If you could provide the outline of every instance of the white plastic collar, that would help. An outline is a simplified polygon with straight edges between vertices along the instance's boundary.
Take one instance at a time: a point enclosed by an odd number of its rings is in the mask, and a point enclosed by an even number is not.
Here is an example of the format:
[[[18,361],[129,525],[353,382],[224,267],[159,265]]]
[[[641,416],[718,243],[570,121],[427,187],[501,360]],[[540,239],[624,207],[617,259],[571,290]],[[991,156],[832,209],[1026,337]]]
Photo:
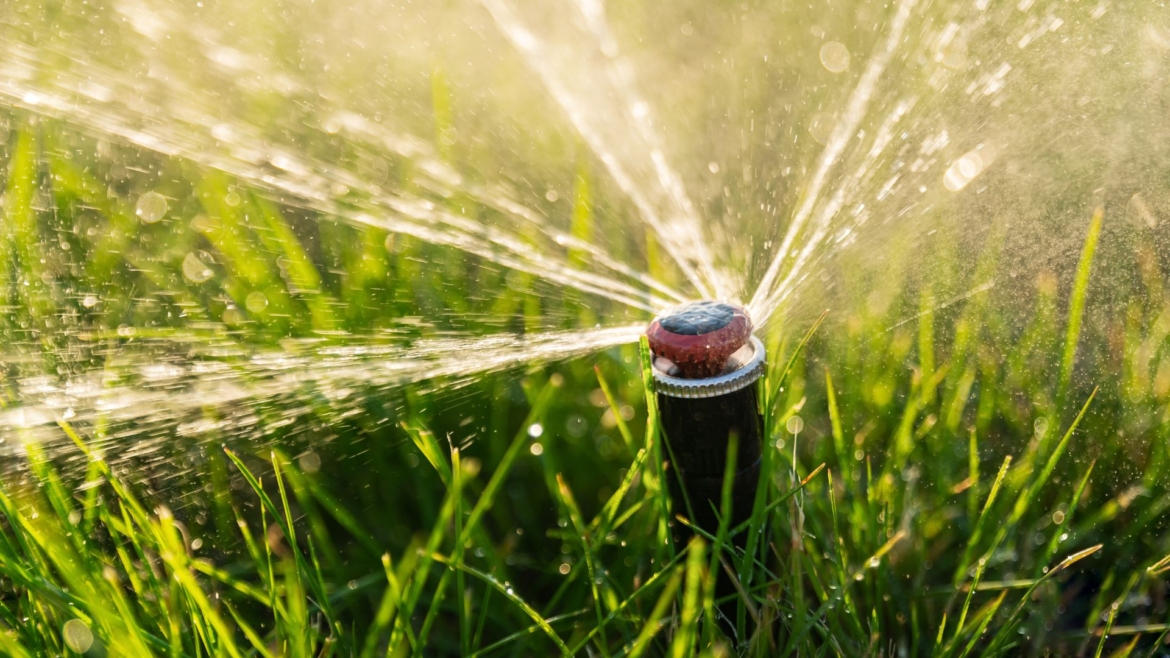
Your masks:
[[[762,375],[765,362],[765,352],[763,344],[757,337],[751,335],[750,342],[754,353],[742,366],[733,371],[712,377],[699,379],[688,379],[667,375],[656,368],[652,368],[656,392],[672,397],[692,399],[710,398],[740,390],[755,382]]]

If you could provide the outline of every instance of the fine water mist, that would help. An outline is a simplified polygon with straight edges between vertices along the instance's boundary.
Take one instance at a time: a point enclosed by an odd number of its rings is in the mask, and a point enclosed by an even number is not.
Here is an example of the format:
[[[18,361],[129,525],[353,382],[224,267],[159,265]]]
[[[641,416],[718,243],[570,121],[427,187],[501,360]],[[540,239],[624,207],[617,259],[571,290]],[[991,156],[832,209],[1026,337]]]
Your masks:
[[[308,397],[323,396],[338,415],[363,412],[353,400],[436,379],[447,385],[630,344],[653,313],[690,298],[719,298],[744,303],[767,331],[799,333],[826,307],[835,322],[853,307],[879,303],[886,279],[910,279],[926,291],[922,305],[890,320],[891,327],[1073,262],[1094,208],[1106,207],[1105,231],[1154,230],[1170,208],[1162,183],[1170,160],[1166,75],[1170,60],[1170,14],[1159,3],[964,2],[841,2],[809,8],[779,3],[604,3],[593,0],[455,2],[432,7],[376,1],[345,4],[118,0],[106,6],[20,2],[0,8],[0,117],[8,166],[4,210],[12,228],[4,254],[40,276],[22,280],[4,331],[7,398],[0,420],[5,445],[67,443],[55,423],[68,420],[135,455],[178,437],[263,443],[271,420],[225,410],[275,404],[292,423]],[[966,283],[931,283],[932,257],[956,254],[973,278]],[[413,295],[382,294],[382,281],[394,276],[424,282]],[[979,271],[978,256],[991,243],[1004,254],[997,271]],[[394,308],[395,324],[367,321],[372,308]]]

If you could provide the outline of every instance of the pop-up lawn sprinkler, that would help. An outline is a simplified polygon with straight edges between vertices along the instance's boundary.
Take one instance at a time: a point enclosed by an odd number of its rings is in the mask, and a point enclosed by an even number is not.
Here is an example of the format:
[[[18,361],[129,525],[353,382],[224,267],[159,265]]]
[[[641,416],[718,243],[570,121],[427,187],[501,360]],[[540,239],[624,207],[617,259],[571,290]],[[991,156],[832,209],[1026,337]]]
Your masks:
[[[714,536],[720,527],[715,510],[720,508],[730,438],[733,434],[739,438],[732,490],[732,513],[728,528],[734,528],[750,517],[759,479],[762,425],[758,400],[758,381],[765,367],[763,342],[751,335],[752,325],[744,309],[724,302],[700,301],[674,307],[653,320],[646,332],[653,357],[653,373],[657,402],[671,460],[667,477],[676,514],[686,515],[693,524]],[[683,546],[691,534],[682,524],[675,524],[673,533],[676,546]],[[732,542],[742,546],[743,532]]]

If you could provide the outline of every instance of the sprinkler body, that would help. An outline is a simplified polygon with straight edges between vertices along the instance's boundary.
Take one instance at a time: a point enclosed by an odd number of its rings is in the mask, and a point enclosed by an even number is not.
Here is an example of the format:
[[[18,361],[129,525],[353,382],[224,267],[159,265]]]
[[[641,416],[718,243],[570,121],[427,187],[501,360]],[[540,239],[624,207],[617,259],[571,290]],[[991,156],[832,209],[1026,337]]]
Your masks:
[[[758,381],[764,366],[764,347],[751,333],[751,323],[743,309],[726,303],[705,301],[686,304],[666,311],[652,322],[647,333],[652,354],[656,397],[667,445],[668,480],[675,513],[688,518],[694,525],[715,536],[719,523],[715,510],[720,508],[730,439],[737,436],[737,454],[731,491],[732,512],[728,528],[733,528],[751,516],[760,470],[762,424],[758,399]],[[683,547],[693,533],[683,525],[675,522],[672,535],[676,547]],[[746,533],[733,537],[733,543],[742,548]]]

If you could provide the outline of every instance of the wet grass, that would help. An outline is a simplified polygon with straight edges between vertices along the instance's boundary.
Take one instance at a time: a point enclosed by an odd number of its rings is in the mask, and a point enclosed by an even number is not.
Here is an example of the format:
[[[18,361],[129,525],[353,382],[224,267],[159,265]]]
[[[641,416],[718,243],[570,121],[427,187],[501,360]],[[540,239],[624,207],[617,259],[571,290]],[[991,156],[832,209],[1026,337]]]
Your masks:
[[[1158,655],[1168,630],[1166,461],[1170,387],[1159,267],[1142,269],[1141,289],[1119,322],[1085,315],[1101,295],[1095,258],[1105,214],[1086,216],[1084,246],[1071,277],[1041,270],[1033,290],[1007,297],[984,293],[936,313],[936,302],[1000,276],[994,235],[973,273],[942,257],[933,278],[855,279],[867,298],[767,334],[771,365],[761,392],[768,444],[751,520],[736,528],[725,522],[676,551],[669,526],[686,522],[685,501],[670,501],[645,349],[627,345],[592,358],[454,385],[365,392],[354,413],[340,414],[317,391],[305,390],[297,416],[280,407],[258,410],[259,435],[173,436],[163,455],[186,472],[118,454],[133,446],[136,428],[62,419],[54,431],[68,449],[13,430],[4,441],[25,446],[0,477],[0,649],[11,655],[327,656],[436,655],[1006,655],[1030,654]],[[517,331],[591,323],[605,312],[580,297],[555,298],[526,282],[408,238],[313,221],[220,175],[160,161],[160,183],[180,205],[160,226],[139,223],[132,202],[142,190],[107,186],[101,161],[79,164],[65,134],[50,126],[22,124],[9,137],[0,272],[8,283],[5,336],[37,361],[10,367],[4,383],[12,407],[16,382],[52,368],[107,367],[136,339],[197,334],[237,347],[273,345],[290,336],[344,341],[344,332],[370,334],[422,309],[442,308],[466,322],[430,330]],[[573,191],[570,232],[583,240],[594,234],[591,180],[583,169]],[[200,412],[210,422],[239,410],[208,408]],[[731,519],[729,487],[718,505],[720,518]],[[89,346],[65,359],[61,340]],[[734,593],[717,600],[719,582],[732,582]],[[1018,332],[1002,320],[1008,312],[1022,318]],[[436,105],[448,93],[436,71]],[[450,127],[439,122],[436,139],[447,144]],[[587,269],[589,255],[573,251],[572,260]]]

